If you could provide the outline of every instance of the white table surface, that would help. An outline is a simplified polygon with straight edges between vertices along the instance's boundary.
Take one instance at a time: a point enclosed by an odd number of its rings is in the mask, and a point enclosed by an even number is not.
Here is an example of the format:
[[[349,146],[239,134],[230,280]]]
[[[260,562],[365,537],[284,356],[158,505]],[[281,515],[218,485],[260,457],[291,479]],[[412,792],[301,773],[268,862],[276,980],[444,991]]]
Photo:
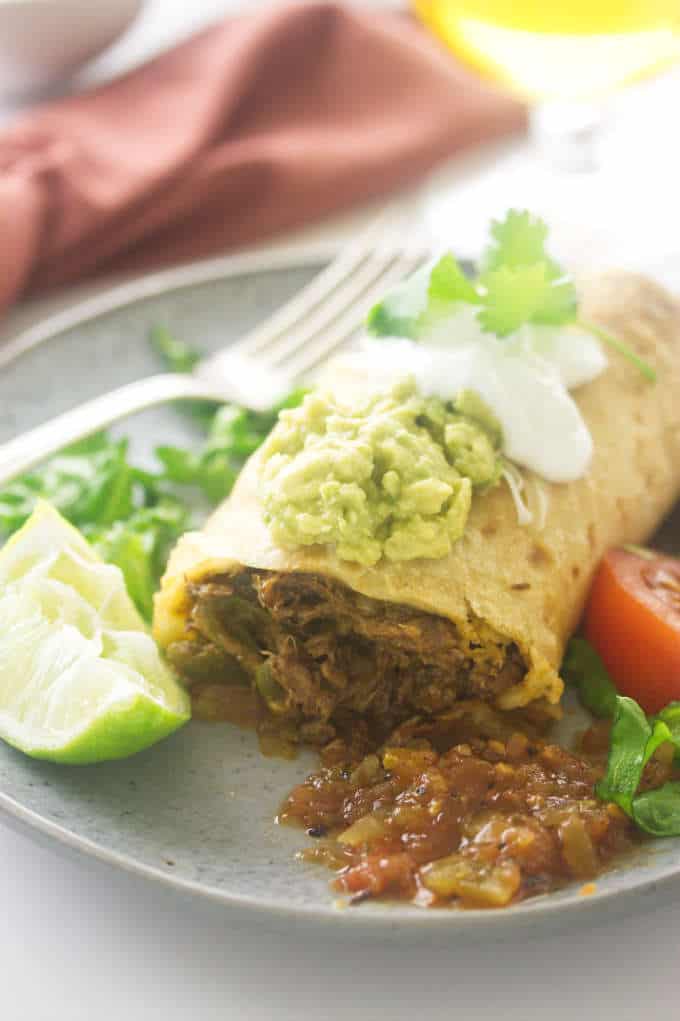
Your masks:
[[[611,1019],[678,1016],[680,899],[651,915],[620,921],[603,917],[598,927],[522,937],[503,945],[429,946],[408,953],[392,947],[329,943],[316,932],[290,931],[284,938],[261,924],[235,927],[227,911],[205,903],[193,902],[99,864],[66,858],[58,848],[40,846],[0,822],[0,1019],[10,1021],[142,1021],[146,1018],[261,1021],[308,1018],[400,1021],[427,1018],[524,1019]],[[678,88],[667,82],[658,87],[651,108],[648,94],[639,96],[637,129],[644,163],[613,178],[599,196],[583,178],[560,182],[559,203],[548,197],[553,181],[530,160],[525,143],[495,147],[446,169],[426,192],[409,196],[403,201],[430,225],[445,223],[459,249],[474,254],[489,216],[511,203],[526,202],[549,213],[562,251],[575,262],[615,262],[658,267],[668,281],[680,283],[678,209],[667,204],[660,215],[664,181],[677,180],[677,160],[656,124],[655,150],[645,150],[644,133],[665,103],[677,110]],[[84,77],[96,81],[126,67],[222,12],[240,6],[235,0],[195,0],[190,4],[151,0],[134,31]],[[93,291],[91,286],[20,306],[0,323],[0,339]],[[363,212],[282,241],[285,245],[322,237],[340,241],[362,223]],[[643,190],[633,175],[644,170],[661,184]],[[15,111],[0,105],[0,121]]]

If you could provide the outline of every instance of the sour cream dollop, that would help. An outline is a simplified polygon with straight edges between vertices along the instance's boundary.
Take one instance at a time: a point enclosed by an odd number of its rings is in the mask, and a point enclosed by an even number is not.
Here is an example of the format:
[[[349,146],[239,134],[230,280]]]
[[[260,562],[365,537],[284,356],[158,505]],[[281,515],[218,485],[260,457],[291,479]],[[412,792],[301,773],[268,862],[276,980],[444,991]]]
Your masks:
[[[465,388],[477,391],[503,425],[504,453],[509,460],[530,469],[550,482],[564,483],[580,478],[587,472],[593,453],[593,440],[581,413],[569,392],[601,375],[608,362],[597,337],[577,326],[555,327],[528,325],[503,340],[481,329],[472,306],[462,306],[455,314],[437,326],[426,339],[416,342],[399,338],[363,338],[356,348],[335,358],[324,374],[321,382],[334,388],[346,386],[372,388],[391,384],[405,375],[413,375],[421,392],[449,401]]]

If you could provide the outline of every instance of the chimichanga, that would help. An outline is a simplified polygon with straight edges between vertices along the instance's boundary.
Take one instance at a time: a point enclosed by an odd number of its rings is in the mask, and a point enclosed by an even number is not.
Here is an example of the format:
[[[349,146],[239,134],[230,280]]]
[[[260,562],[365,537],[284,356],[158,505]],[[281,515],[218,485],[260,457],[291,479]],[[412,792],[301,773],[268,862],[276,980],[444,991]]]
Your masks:
[[[475,696],[507,710],[534,702],[558,704],[563,688],[558,672],[567,639],[578,623],[594,568],[607,547],[647,540],[680,492],[680,307],[668,294],[648,280],[627,274],[593,280],[582,287],[582,317],[608,328],[654,366],[659,378],[653,385],[627,361],[613,353],[605,373],[573,394],[595,441],[589,474],[572,483],[550,484],[525,472],[527,498],[537,508],[532,525],[520,525],[509,487],[502,483],[474,502],[463,536],[445,558],[378,563],[370,568],[337,558],[331,546],[310,546],[291,551],[277,548],[263,519],[258,493],[258,454],[249,462],[229,500],[213,515],[203,530],[185,535],[172,555],[156,604],[154,633],[170,659],[188,680],[255,684],[272,713],[295,725],[303,739],[322,742],[333,735],[336,724],[360,715],[385,728],[415,712],[442,712],[459,700]]]

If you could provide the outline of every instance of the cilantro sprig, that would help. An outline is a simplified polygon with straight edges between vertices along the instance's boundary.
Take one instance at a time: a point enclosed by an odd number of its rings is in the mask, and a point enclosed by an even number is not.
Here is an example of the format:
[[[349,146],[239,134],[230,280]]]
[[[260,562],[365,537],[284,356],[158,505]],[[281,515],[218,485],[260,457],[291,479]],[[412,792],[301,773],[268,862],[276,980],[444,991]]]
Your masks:
[[[546,224],[526,211],[510,210],[503,221],[493,221],[490,230],[492,240],[483,254],[478,283],[484,294],[484,307],[478,317],[483,327],[501,337],[513,332],[526,323],[561,325],[575,320],[577,312],[577,295],[573,283],[563,269],[546,251],[548,230]]]
[[[448,253],[423,267],[393,290],[369,312],[367,327],[375,336],[401,336],[420,341],[438,324],[454,314],[461,304],[476,307],[476,317],[483,330],[502,339],[514,333],[526,324],[557,326],[572,324],[579,325],[625,357],[650,381],[656,380],[656,372],[625,343],[594,324],[579,322],[577,293],[573,281],[546,249],[548,229],[544,221],[525,210],[510,210],[503,220],[492,222],[489,243],[481,258],[477,275],[468,278],[452,254]]]
[[[84,533],[106,561],[118,565],[123,572],[130,595],[140,611],[148,620],[151,615],[153,595],[172,545],[189,526],[190,512],[184,502],[170,490],[162,473],[147,472],[130,461],[127,441],[114,439],[107,433],[98,433],[62,451],[40,468],[19,478],[0,491],[0,543],[23,525],[32,513],[39,499],[49,500],[67,519]]]
[[[205,402],[187,402],[188,410],[205,431],[204,439],[193,448],[162,446],[155,449],[156,468],[148,471],[131,462],[127,442],[102,431],[64,450],[36,470],[17,479],[0,491],[0,545],[30,517],[39,499],[47,499],[92,542],[105,561],[121,567],[130,596],[146,619],[151,619],[153,599],[171,549],[181,534],[195,523],[196,494],[213,505],[228,495],[244,462],[264,440],[277,421],[279,406],[265,413],[256,413],[232,404],[212,405]],[[170,372],[190,372],[202,354],[175,338],[164,327],[153,327],[149,343]],[[301,401],[304,392],[296,390],[281,406],[292,406]]]

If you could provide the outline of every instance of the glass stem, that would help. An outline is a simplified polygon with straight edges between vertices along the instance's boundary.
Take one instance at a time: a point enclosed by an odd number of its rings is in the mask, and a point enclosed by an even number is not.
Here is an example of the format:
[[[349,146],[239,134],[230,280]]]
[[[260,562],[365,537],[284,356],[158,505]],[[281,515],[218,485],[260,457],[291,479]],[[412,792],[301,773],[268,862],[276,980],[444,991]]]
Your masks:
[[[578,172],[593,172],[600,168],[600,146],[604,122],[604,105],[592,102],[575,100],[566,102],[558,101],[549,101],[532,108],[530,116],[530,129],[535,142],[548,161],[557,169]]]

